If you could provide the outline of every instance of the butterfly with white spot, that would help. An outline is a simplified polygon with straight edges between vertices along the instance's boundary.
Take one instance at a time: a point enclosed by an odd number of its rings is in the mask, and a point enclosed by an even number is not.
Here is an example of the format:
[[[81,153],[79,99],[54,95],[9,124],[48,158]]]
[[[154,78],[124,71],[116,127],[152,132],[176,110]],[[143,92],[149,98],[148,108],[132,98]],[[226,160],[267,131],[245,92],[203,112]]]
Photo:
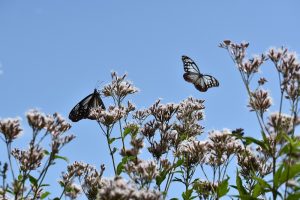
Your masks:
[[[97,89],[95,89],[94,92],[83,99],[72,109],[69,115],[69,119],[74,122],[76,122],[82,119],[94,119],[89,116],[90,115],[90,111],[93,107],[94,108],[102,107],[102,109],[105,109],[104,103],[103,102]]]
[[[184,72],[183,77],[186,81],[194,84],[195,88],[201,92],[205,92],[209,89],[208,88],[214,87],[218,87],[219,85],[219,83],[217,79],[210,75],[202,74],[201,74],[199,69],[195,62],[190,58],[187,56],[183,55],[182,58],[185,74]]]

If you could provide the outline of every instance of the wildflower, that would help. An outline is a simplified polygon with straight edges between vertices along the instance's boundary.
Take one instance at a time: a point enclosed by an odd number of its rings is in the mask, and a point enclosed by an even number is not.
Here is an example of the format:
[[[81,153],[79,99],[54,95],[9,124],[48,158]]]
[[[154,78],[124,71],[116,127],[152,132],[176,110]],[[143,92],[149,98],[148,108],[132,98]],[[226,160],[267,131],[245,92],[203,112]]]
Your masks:
[[[233,57],[233,59],[237,61],[237,63],[242,63],[242,62],[245,57],[246,53],[246,49],[248,48],[249,44],[250,43],[245,42],[238,44],[234,43],[229,40],[224,40],[223,43],[220,44],[219,47],[227,49]]]
[[[225,129],[221,131],[213,131],[209,133],[209,141],[208,141],[206,146],[207,150],[207,152],[210,152],[206,161],[209,165],[215,166],[219,166],[229,160],[230,156],[239,152],[242,147],[242,146],[239,142],[231,133],[228,129]]]
[[[37,146],[30,146],[30,148],[26,151],[25,151],[18,149],[14,149],[12,150],[12,154],[19,162],[22,170],[25,171],[34,170],[38,168],[41,164],[41,162],[44,156],[44,151],[41,147]]]
[[[177,149],[176,156],[182,156],[188,163],[186,164],[192,165],[203,164],[205,160],[207,152],[207,147],[206,149],[207,141],[198,141],[194,138],[190,138],[187,140],[185,140],[180,143]]]
[[[191,97],[189,97],[189,98],[181,102],[178,106],[178,110],[176,114],[176,118],[178,119],[179,123],[175,123],[173,127],[178,133],[180,135],[179,139],[183,136],[184,139],[191,137],[194,137],[201,134],[202,133],[204,128],[200,125],[199,126],[198,121],[203,119],[204,117],[204,108],[205,108],[203,104],[204,100],[195,99]]]
[[[82,190],[88,198],[89,199],[96,199],[96,197],[98,193],[98,189],[100,188],[100,184],[99,184],[105,169],[104,165],[101,165],[100,171],[98,171],[92,166],[91,165],[80,162],[75,161],[75,162],[67,167],[67,173],[62,174],[62,179],[59,181],[63,186],[68,187],[72,185],[73,183],[74,178],[79,178],[81,184]]]
[[[155,120],[162,123],[164,122],[168,122],[176,112],[178,107],[179,106],[173,103],[162,105],[164,104],[160,104],[160,100],[158,100],[149,108],[150,113],[154,116]]]
[[[101,109],[103,108],[95,108],[91,110],[90,115],[94,118],[99,122],[106,126],[111,126],[113,125],[119,120],[126,115],[126,111],[124,107],[112,106],[111,106],[106,110]]]
[[[51,133],[53,137],[57,137],[59,136],[70,129],[71,127],[71,126],[60,114],[56,113],[54,113],[53,116],[47,115],[46,118],[46,123],[45,127],[47,131]]]
[[[267,159],[264,159],[264,158],[257,155],[248,147],[247,148],[240,151],[237,155],[238,164],[241,168],[240,172],[243,177],[247,179],[250,179],[252,174],[254,173],[261,177],[263,177],[272,172],[272,166],[271,164],[266,162]]]
[[[10,143],[15,139],[21,135],[22,131],[22,129],[20,123],[20,119],[18,118],[8,118],[4,119],[1,119],[0,122],[0,132],[4,135],[6,143]]]
[[[47,122],[47,118],[44,113],[42,113],[39,111],[35,109],[31,110],[29,110],[26,114],[26,115],[28,122],[28,123],[33,130],[39,131],[46,127]]]
[[[69,184],[65,193],[65,195],[71,199],[77,199],[81,192],[81,187],[79,185],[75,184],[70,184],[70,186]]]
[[[248,107],[251,107],[251,111],[258,111],[258,113],[262,116],[264,112],[266,112],[268,108],[272,105],[272,100],[267,91],[260,89],[253,92],[252,91],[251,95]]]
[[[138,90],[135,86],[125,79],[127,75],[128,74],[126,74],[121,77],[117,76],[116,72],[112,72],[111,74],[112,78],[112,82],[104,87],[102,91],[102,92],[104,95],[105,96],[112,96],[116,101],[117,99],[117,103],[120,103],[122,99],[124,99],[127,95],[136,93]]]
[[[271,48],[268,52],[267,56],[273,61],[271,62],[277,63],[286,55],[287,51],[287,49],[281,48],[277,49],[273,48]]]
[[[289,133],[294,129],[294,127],[300,124],[300,118],[294,119],[293,118],[293,117],[287,114],[281,113],[273,113],[269,116],[268,121],[269,119],[268,125],[273,132],[275,132],[278,130],[284,131],[284,132],[288,134]]]
[[[255,73],[258,72],[259,67],[263,64],[264,61],[266,61],[266,58],[264,54],[260,55],[262,56],[257,56],[244,62],[239,65],[240,69],[240,71],[244,72],[247,76],[248,77],[249,77]]]
[[[129,162],[125,165],[125,169],[126,171],[133,180],[134,182],[139,184],[141,187],[145,187],[149,188],[150,187],[150,183],[156,178],[159,173],[158,174],[158,169],[156,163],[152,160],[141,160],[137,159],[139,160]]]
[[[100,183],[101,186],[99,190],[99,195],[98,193],[97,199],[102,200],[124,199],[135,199],[154,200],[161,200],[162,198],[162,194],[158,191],[154,190],[138,189],[133,183],[127,182],[122,178],[120,177],[116,177],[113,179],[102,179]]]
[[[193,183],[193,189],[195,190],[199,197],[199,199],[209,199],[210,194],[211,195],[215,195],[213,194],[216,193],[218,186],[218,184],[213,182],[211,182],[204,180],[198,180]]]
[[[142,124],[146,118],[150,115],[150,111],[147,109],[143,110],[138,110],[132,115],[133,119],[138,120],[136,121],[140,124]]]

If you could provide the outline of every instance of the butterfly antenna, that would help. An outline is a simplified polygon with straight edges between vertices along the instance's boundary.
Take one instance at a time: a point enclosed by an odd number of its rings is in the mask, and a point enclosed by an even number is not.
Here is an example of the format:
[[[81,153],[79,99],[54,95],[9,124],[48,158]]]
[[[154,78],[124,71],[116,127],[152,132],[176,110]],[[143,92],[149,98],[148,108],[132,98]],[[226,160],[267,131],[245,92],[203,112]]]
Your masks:
[[[104,81],[99,81],[99,79],[95,85],[95,90],[96,88],[99,92],[100,89],[98,89],[102,87],[100,86],[103,85]]]

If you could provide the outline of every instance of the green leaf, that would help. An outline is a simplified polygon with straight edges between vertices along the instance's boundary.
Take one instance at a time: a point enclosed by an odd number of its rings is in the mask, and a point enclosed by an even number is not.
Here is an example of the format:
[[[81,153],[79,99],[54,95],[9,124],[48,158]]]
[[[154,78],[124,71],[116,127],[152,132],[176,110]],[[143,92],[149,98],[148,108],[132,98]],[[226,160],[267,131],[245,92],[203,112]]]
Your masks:
[[[109,138],[109,139],[108,143],[111,144],[116,140],[118,139],[116,138]]]
[[[257,177],[253,177],[253,179],[255,179],[258,183],[263,190],[264,188],[264,191],[268,191],[272,190],[271,184],[270,186],[264,179]]]
[[[276,170],[273,181],[274,183],[274,188],[279,188],[277,187],[281,184],[279,184],[280,180],[279,180],[282,175],[282,173],[284,165],[282,165]]]
[[[50,186],[50,184],[41,184],[41,187],[46,187]]]
[[[218,198],[219,198],[225,195],[229,192],[229,189],[228,184],[229,186],[228,182],[229,178],[228,176],[227,179],[223,180],[219,185],[218,183],[217,192]]]
[[[269,189],[265,190],[265,188],[261,186],[259,182],[257,182],[254,186],[252,193],[252,194],[251,196],[255,198],[256,198],[261,195],[265,193],[265,191],[269,191]]]
[[[57,159],[61,159],[67,162],[68,164],[69,161],[67,157],[59,156],[60,155],[55,155],[54,158]]]
[[[192,189],[188,189],[188,190],[182,193],[182,196],[184,200],[190,200],[195,198],[196,197],[192,197],[193,190]]]
[[[278,187],[284,183],[288,180],[294,178],[294,177],[299,175],[300,173],[300,165],[299,163],[288,167],[287,165],[284,170],[285,171],[283,171],[281,176],[278,178],[280,178],[279,180]]]
[[[18,176],[18,181],[22,181],[23,177],[20,173]]]
[[[158,175],[157,177],[156,175],[156,185],[158,186],[162,185],[161,184],[165,179],[167,174],[168,174],[167,170],[165,170],[161,171]]]
[[[50,192],[46,192],[41,195],[41,199],[45,199],[49,194],[50,196]]]
[[[49,151],[45,150],[44,151],[43,153],[46,155],[50,155]]]
[[[117,175],[119,175],[123,172],[124,168],[124,165],[129,161],[136,158],[134,157],[136,156],[127,156],[123,157],[121,162],[118,164],[117,168],[116,172],[117,170]]]
[[[125,128],[125,129],[123,133],[123,138],[125,138],[128,134],[132,132],[132,129],[129,127]]]
[[[246,190],[243,185],[242,180],[239,175],[239,173],[237,170],[236,179],[236,186],[238,190],[240,196],[248,194]]]
[[[252,143],[254,143],[261,147],[263,150],[269,151],[269,148],[264,141],[261,141],[251,137],[244,137],[245,141],[246,139],[246,144],[248,145]]]
[[[29,176],[28,174],[30,183],[36,187],[38,186],[38,183],[36,178],[30,175]]]
[[[285,199],[287,200],[293,200],[300,199],[300,192],[296,192],[298,193],[291,194]]]

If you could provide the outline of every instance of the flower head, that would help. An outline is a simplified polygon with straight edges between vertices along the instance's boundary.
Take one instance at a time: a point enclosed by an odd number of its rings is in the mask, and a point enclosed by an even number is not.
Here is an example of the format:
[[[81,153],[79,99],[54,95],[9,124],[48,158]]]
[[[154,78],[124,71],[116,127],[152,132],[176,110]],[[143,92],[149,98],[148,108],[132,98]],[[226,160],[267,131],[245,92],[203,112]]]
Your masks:
[[[20,123],[20,119],[18,118],[7,118],[5,119],[1,119],[0,122],[0,132],[4,135],[5,139],[6,142],[10,143],[15,139],[21,135],[22,131],[22,129]]]

